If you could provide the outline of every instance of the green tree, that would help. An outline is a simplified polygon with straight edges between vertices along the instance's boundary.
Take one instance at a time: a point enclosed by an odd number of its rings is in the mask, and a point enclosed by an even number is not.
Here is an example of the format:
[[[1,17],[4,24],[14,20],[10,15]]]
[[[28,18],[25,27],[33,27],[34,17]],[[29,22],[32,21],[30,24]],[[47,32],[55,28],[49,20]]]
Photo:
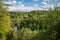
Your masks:
[[[0,38],[1,40],[5,40],[6,38],[6,33],[10,31],[11,29],[11,22],[10,18],[9,13],[7,10],[2,8],[3,6],[2,5],[2,1],[4,0],[0,0]]]

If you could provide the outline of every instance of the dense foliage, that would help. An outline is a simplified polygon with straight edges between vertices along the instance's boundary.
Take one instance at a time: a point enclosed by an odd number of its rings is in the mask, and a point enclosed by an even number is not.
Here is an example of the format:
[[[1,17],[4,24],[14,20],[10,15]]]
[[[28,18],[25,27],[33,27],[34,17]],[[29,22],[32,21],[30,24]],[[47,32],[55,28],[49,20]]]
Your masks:
[[[12,13],[11,16],[12,19],[14,18],[14,20],[12,21],[15,26],[15,24],[18,24],[16,25],[18,30],[18,34],[17,35],[18,35],[18,38],[19,40],[55,40],[57,39],[60,38],[59,36],[59,33],[60,33],[60,13],[59,12],[60,12],[60,10],[57,10],[57,9],[56,10],[54,9],[53,11],[51,10],[50,11],[32,11],[32,12],[29,12],[27,14],[24,14],[24,13],[23,14],[20,14],[20,12],[19,13],[15,13],[15,14]],[[20,15],[19,14],[20,14]],[[23,14],[24,14],[24,15]],[[30,36],[29,36],[30,35]]]
[[[46,11],[45,10],[40,11],[40,10],[36,10],[36,11],[35,10],[30,12],[9,12],[9,11],[7,11],[6,9],[4,9],[2,7],[0,7],[0,40],[58,40],[60,38],[60,10],[57,9],[60,9],[60,7],[55,7],[55,9],[54,10]],[[1,6],[1,5],[0,5]]]

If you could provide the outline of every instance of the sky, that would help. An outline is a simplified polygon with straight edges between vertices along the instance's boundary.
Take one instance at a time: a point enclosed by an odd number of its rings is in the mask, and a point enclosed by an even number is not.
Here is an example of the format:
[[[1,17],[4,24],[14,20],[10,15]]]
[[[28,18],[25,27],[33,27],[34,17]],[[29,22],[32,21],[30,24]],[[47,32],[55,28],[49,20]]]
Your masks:
[[[10,7],[9,5],[9,10],[12,11],[24,11],[29,12],[33,10],[48,10],[50,7],[53,8],[55,7],[53,6],[57,4],[59,7],[60,3],[60,0],[9,0],[7,1],[3,1],[3,3],[12,5]]]

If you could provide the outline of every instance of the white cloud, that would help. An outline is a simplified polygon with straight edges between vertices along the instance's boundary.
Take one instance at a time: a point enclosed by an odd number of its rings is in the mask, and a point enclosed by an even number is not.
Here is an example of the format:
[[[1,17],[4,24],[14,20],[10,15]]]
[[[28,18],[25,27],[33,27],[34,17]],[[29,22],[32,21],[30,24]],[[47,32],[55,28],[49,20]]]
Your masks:
[[[15,4],[18,3],[14,0],[13,1],[13,3]]]
[[[36,4],[34,5],[37,7],[40,5]]]
[[[46,2],[42,2],[42,4],[47,5],[47,3]]]
[[[51,4],[43,6],[42,7],[42,8],[47,9],[51,8],[54,9],[54,5],[49,5]]]
[[[12,11],[21,11],[25,12],[23,11],[28,12],[35,10],[47,10],[51,7],[53,9],[54,9],[54,5],[48,4],[50,5],[44,5],[41,7],[37,7],[33,6],[35,7],[25,6],[20,6],[22,5],[18,6],[20,5],[16,6],[13,6],[9,7],[9,10]]]
[[[23,2],[19,1],[19,5],[20,4]]]
[[[12,1],[6,2],[8,1],[2,1],[4,5],[5,4],[12,4]]]
[[[19,5],[17,6],[24,7],[24,4],[20,1],[19,0]]]
[[[22,7],[24,7],[24,4],[21,4]]]
[[[11,1],[2,1],[4,5],[5,4],[17,4],[17,1],[15,0]]]
[[[35,1],[40,1],[38,0],[32,0]]]
[[[16,6],[14,7],[9,7],[10,11],[31,11],[33,9],[30,7],[22,7]]]
[[[56,5],[59,7],[60,7],[60,4]]]
[[[48,1],[48,2],[52,0],[42,0],[44,1]]]
[[[34,7],[27,7],[23,6],[25,7],[15,6],[16,7],[11,6],[13,7],[9,7],[10,11],[24,11],[29,12],[33,10],[46,10],[46,9]]]

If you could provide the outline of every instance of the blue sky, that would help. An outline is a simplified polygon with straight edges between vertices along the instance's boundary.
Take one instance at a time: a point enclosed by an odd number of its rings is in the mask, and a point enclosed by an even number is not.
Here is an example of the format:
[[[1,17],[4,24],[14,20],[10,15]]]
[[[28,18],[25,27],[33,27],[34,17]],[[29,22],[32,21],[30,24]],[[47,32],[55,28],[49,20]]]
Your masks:
[[[9,0],[8,2],[4,1],[4,3],[12,5],[10,7],[9,5],[9,10],[12,11],[26,11],[39,10],[48,10],[49,7],[53,8],[53,6],[57,4],[59,7],[60,3],[60,0]]]

